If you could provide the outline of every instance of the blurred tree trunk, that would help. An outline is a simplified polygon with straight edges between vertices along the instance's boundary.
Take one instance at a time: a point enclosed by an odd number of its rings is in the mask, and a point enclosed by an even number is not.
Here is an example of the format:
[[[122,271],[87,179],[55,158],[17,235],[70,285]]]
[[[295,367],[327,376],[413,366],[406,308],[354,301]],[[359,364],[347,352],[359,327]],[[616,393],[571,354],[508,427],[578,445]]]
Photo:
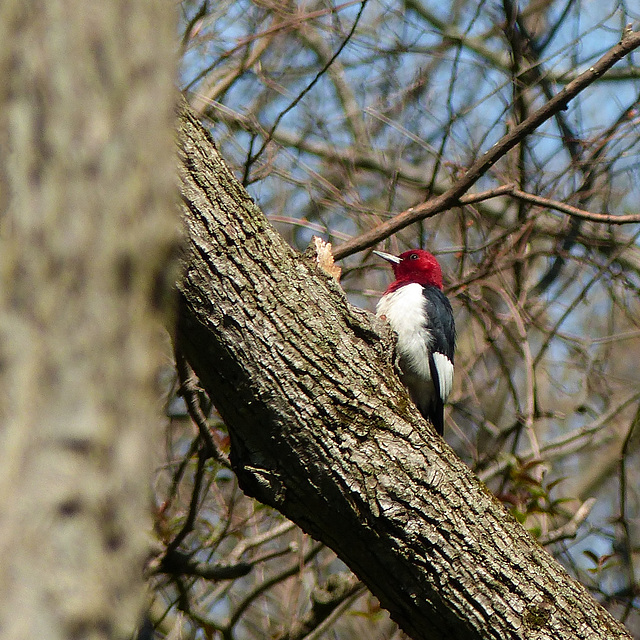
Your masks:
[[[144,592],[142,572],[150,524],[149,493],[154,431],[159,428],[156,376],[161,359],[163,334],[159,325],[169,252],[175,241],[175,172],[173,132],[175,15],[172,3],[115,1],[103,3],[5,0],[0,4],[0,204],[1,216],[0,257],[0,417],[0,633],[3,638],[128,638],[139,621]]]
[[[312,260],[295,254],[274,230],[224,164],[211,141],[187,107],[180,122],[182,195],[190,244],[182,283],[178,341],[230,429],[233,465],[245,492],[276,508],[335,551],[369,587],[405,631],[414,639],[547,638],[561,639],[628,638],[628,633],[525,532],[412,408],[393,370],[389,333],[368,313],[352,308],[333,279],[316,268]]]

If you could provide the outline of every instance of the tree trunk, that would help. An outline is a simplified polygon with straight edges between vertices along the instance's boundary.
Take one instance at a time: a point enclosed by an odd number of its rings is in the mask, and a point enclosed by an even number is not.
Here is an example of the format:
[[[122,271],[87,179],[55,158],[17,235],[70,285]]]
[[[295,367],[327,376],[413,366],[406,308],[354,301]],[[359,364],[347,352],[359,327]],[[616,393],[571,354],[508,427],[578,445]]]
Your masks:
[[[157,374],[165,341],[158,320],[170,247],[175,243],[174,50],[175,16],[170,3],[3,0],[0,4],[0,225],[0,389],[0,504],[0,634],[4,638],[129,638],[139,621],[144,592],[143,569],[150,526],[149,490],[153,460],[149,443],[159,433]]]
[[[335,551],[369,587],[412,639],[531,638],[577,639],[629,637],[625,630],[524,531],[415,410],[393,370],[390,333],[369,313],[350,307],[338,285],[309,259],[295,254],[281,239],[223,163],[208,136],[185,107],[180,124],[182,196],[189,244],[182,284],[178,342],[231,431],[233,464],[245,492],[276,508]]]

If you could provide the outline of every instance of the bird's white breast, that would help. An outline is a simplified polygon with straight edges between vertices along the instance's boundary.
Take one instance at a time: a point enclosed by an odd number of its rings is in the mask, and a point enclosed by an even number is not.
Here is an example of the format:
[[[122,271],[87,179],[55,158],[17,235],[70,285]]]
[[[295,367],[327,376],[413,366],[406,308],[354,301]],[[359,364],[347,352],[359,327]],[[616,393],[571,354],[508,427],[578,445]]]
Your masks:
[[[379,299],[376,312],[379,317],[384,316],[398,336],[397,348],[405,374],[418,377],[430,381],[431,377],[428,358],[431,335],[427,327],[427,316],[424,302],[422,285],[414,283],[403,286]]]

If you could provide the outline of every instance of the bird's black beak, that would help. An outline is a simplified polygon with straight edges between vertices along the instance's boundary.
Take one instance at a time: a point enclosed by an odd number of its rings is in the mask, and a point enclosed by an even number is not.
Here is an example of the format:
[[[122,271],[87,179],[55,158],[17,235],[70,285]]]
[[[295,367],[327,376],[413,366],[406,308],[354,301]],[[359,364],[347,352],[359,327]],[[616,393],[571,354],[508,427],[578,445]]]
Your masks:
[[[393,263],[397,264],[401,262],[401,259],[398,257],[388,253],[376,250],[374,250],[373,253],[387,261]]]

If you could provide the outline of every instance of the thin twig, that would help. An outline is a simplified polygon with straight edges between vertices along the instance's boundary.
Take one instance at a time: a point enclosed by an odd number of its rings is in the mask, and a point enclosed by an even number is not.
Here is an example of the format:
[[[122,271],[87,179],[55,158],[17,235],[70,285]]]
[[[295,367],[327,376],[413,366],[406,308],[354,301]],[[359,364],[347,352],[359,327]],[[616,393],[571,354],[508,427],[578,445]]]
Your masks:
[[[258,585],[244,597],[231,615],[228,623],[223,633],[223,637],[229,637],[234,627],[244,612],[257,597],[273,586],[294,575],[300,572],[302,568],[324,548],[324,545],[315,542],[311,547],[304,555],[301,561],[297,561]]]
[[[300,15],[296,14],[292,19],[278,23],[258,33],[255,33],[238,41],[234,47],[217,56],[213,64],[208,66],[197,74],[195,78],[190,81],[183,90],[188,91],[198,82],[209,74],[217,66],[222,62],[236,53],[254,41],[263,38],[274,35],[281,31],[297,27],[308,21],[328,15],[336,14],[341,11],[355,4],[357,4],[362,0],[350,0],[335,7],[331,7]]]
[[[213,458],[219,463],[227,467],[231,467],[229,461],[226,455],[221,451],[213,440],[207,418],[200,405],[198,396],[201,391],[196,382],[196,375],[184,356],[177,348],[175,353],[176,367],[181,385],[180,392],[185,401],[190,416],[198,428],[200,435],[208,456]]]
[[[627,573],[629,597],[622,616],[620,620],[624,623],[632,610],[634,598],[637,592],[633,556],[633,547],[629,523],[629,516],[627,512],[627,461],[629,453],[629,448],[633,434],[640,421],[640,407],[639,407],[626,435],[620,454],[619,476],[620,478],[619,483],[620,523],[624,534],[623,545],[623,556],[624,563]]]
[[[199,505],[200,493],[205,468],[206,454],[203,454],[203,449],[200,449],[197,468],[194,477],[194,483],[187,517],[182,528],[171,542],[167,546],[165,554],[165,561],[170,561],[172,555],[186,537],[194,528]]]
[[[178,488],[189,462],[200,446],[200,440],[197,436],[191,444],[188,451],[182,458],[175,472],[172,477],[170,488],[167,494],[167,499],[162,504],[159,510],[160,515],[161,514],[167,511],[171,505],[174,498],[177,494]]]
[[[556,210],[574,217],[589,221],[606,224],[618,225],[636,223],[640,223],[640,214],[618,215],[603,214],[586,211],[561,202],[524,192],[514,187],[508,193],[515,198],[520,199],[545,208]]]
[[[549,532],[545,535],[538,537],[539,544],[546,546],[563,540],[575,538],[579,528],[587,518],[596,502],[596,498],[589,498],[579,508],[571,520],[561,527]]]
[[[605,430],[615,417],[630,405],[640,399],[640,394],[634,393],[617,404],[613,409],[602,415],[591,424],[577,428],[550,441],[541,446],[540,452],[547,462],[564,456],[573,454],[587,446],[598,432]],[[478,473],[480,480],[487,483],[500,474],[511,464],[511,460],[504,457],[491,466]],[[534,458],[534,453],[530,450],[520,453],[519,457],[524,463]]]
[[[335,620],[336,611],[340,615],[354,600],[366,591],[366,587],[352,574],[345,575],[334,574],[329,579],[327,584],[323,587],[316,587],[311,594],[312,607],[303,617],[295,620],[291,628],[276,640],[308,640],[312,638],[320,638],[323,634]]]
[[[209,564],[192,560],[190,556],[175,549],[170,556],[165,556],[157,571],[161,573],[184,576],[193,576],[209,580],[219,581],[222,580],[230,580],[245,576],[249,573],[255,564],[255,562],[244,562],[221,564]]]
[[[190,19],[185,27],[180,47],[183,54],[186,48],[194,28],[199,21],[206,16],[209,10],[208,4],[208,0],[204,0],[195,15]]]
[[[360,585],[359,589],[355,589],[353,593],[338,606],[320,623],[316,629],[304,637],[304,640],[320,640],[331,627],[352,604],[367,591],[366,587],[364,585]]]
[[[535,369],[524,321],[521,315],[522,308],[517,306],[507,291],[488,281],[485,286],[495,291],[503,300],[509,309],[517,330],[519,341],[517,347],[521,350],[525,365],[526,395],[524,417],[524,425],[535,460],[541,460],[540,447],[534,427],[535,399]],[[535,477],[540,480],[545,469],[541,464],[534,472]]]
[[[353,35],[356,29],[368,0],[362,0],[360,8],[349,32],[336,51],[314,78],[283,111],[279,114],[267,136],[259,150],[251,157],[249,164],[254,163],[261,155],[267,146],[271,141],[276,130],[284,116],[294,108],[302,99],[315,85],[338,57]]]

